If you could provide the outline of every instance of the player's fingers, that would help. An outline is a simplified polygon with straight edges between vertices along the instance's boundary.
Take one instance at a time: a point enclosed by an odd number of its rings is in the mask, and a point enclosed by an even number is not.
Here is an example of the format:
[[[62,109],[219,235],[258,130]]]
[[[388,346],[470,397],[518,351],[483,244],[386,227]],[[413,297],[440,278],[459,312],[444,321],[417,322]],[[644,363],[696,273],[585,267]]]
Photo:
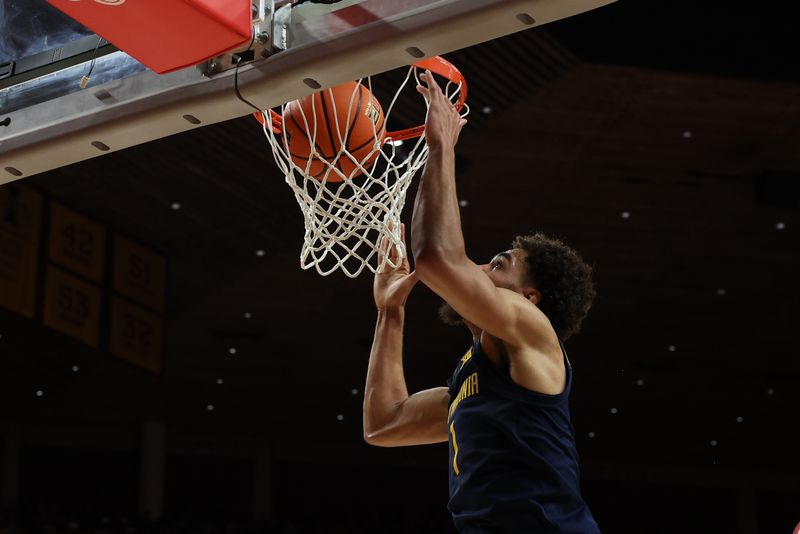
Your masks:
[[[424,80],[430,91],[432,97],[439,99],[440,96],[444,96],[442,92],[441,88],[438,83],[429,70],[426,70],[424,74]]]
[[[431,70],[426,70],[425,73],[426,78],[425,79],[427,84],[434,92],[441,93],[441,88],[436,80],[430,71]]]
[[[421,80],[425,82],[426,86],[430,88],[432,84],[432,80],[430,76],[429,77],[429,72],[427,69],[422,72],[421,72],[419,76]]]
[[[383,239],[386,243],[385,248],[391,262],[396,264],[397,252],[397,247],[394,243],[394,239],[391,239],[391,244],[388,235],[384,235]],[[393,236],[394,232],[394,222],[390,219],[386,222],[386,227],[389,233]]]
[[[384,259],[387,255],[387,251],[389,247],[389,243],[387,238],[385,235],[380,238],[379,253],[379,262],[382,263]]]
[[[419,93],[422,94],[426,101],[429,102],[431,101],[431,96],[429,90],[424,87],[420,85],[417,85],[416,88]]]
[[[419,79],[423,82],[417,84],[418,89],[420,88],[426,91],[429,95],[433,93],[434,85],[436,85],[435,81],[428,71],[426,70],[419,75]]]
[[[399,245],[393,245],[390,247],[389,258],[390,260],[396,267],[400,254],[398,249]]]

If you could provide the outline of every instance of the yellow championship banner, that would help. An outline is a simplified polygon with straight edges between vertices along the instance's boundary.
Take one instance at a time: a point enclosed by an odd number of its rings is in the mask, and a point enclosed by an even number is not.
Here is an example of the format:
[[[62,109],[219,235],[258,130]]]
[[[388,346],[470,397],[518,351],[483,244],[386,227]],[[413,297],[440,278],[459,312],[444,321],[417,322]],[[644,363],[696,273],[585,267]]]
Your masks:
[[[0,187],[0,306],[14,312],[32,319],[35,313],[37,269],[42,198],[38,192],[15,184],[8,184]]]
[[[157,310],[162,310],[164,305],[166,282],[166,261],[162,255],[132,241],[120,235],[116,235],[114,247],[113,288],[118,292],[144,305]]]
[[[116,357],[157,374],[162,371],[162,339],[163,329],[162,320],[159,316],[121,298],[115,296],[113,300],[112,311],[111,340],[110,345],[111,353]]]
[[[51,260],[73,272],[98,283],[102,282],[103,271],[105,256],[105,242],[106,230],[102,225],[56,203],[51,203],[50,219],[49,256]]]
[[[101,311],[101,289],[50,265],[47,270],[43,311],[43,321],[46,326],[80,340],[93,347],[98,347],[100,315]]]

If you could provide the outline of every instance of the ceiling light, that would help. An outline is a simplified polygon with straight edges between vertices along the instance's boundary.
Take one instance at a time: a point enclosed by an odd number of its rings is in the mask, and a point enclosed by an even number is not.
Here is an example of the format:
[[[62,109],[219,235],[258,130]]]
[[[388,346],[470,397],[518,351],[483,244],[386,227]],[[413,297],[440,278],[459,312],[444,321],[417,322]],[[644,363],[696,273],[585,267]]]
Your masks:
[[[718,443],[717,440],[711,440],[710,442],[710,446],[715,447],[719,444]]]
[[[777,222],[779,223],[776,223],[776,229],[779,230],[784,230],[785,228],[785,223],[781,222]]]
[[[742,423],[743,421],[743,417],[739,416],[735,418],[737,423]]]
[[[775,391],[774,390],[773,388],[770,388],[766,390],[767,395],[773,395]]]
[[[643,379],[639,379],[636,381],[636,385],[638,386],[642,386],[644,385],[644,381]]]
[[[459,206],[462,207],[466,207],[470,204],[469,203],[467,200],[463,199],[460,200],[459,201]]]
[[[213,411],[214,409],[214,405],[210,404],[206,406],[208,411]]]
[[[237,349],[235,347],[231,347],[228,352],[232,355],[235,355],[237,353]]]
[[[358,390],[357,388],[353,388],[351,391],[351,394],[355,396],[356,395],[358,394]]]
[[[593,438],[595,437],[595,433],[593,432],[589,432],[588,435],[589,438]]]
[[[630,213],[628,211],[624,211],[620,213],[622,219],[627,219],[630,217]]]
[[[718,288],[720,289],[717,289],[716,294],[719,296],[723,296],[726,294],[726,290],[722,288]]]
[[[181,204],[177,202],[173,202],[170,207],[174,210],[178,210],[181,208]]]
[[[610,413],[613,414],[619,413],[618,412],[617,408],[613,407],[610,409]]]
[[[668,351],[671,352],[675,352],[676,350],[676,346],[674,345],[669,345],[668,347]]]
[[[345,417],[341,414],[338,414],[336,417],[338,421],[342,421],[344,418]]]
[[[265,255],[265,251],[262,249],[258,249],[257,251],[256,249],[256,254],[258,257],[262,257]]]
[[[687,139],[692,137],[692,132],[688,130],[687,130],[682,133],[683,138]]]
[[[74,372],[78,372],[79,371],[79,367],[77,365],[73,365],[72,367],[72,371]]]
[[[493,110],[492,109],[490,106],[483,106],[481,112],[486,115],[491,114]]]
[[[249,312],[245,312],[243,315],[244,318],[246,319],[250,319],[252,318],[252,314]]]
[[[44,393],[42,390],[37,390],[36,392],[36,396],[38,397],[42,397]]]
[[[224,382],[225,381],[221,378],[218,378],[216,381],[216,382],[218,385],[222,385]]]

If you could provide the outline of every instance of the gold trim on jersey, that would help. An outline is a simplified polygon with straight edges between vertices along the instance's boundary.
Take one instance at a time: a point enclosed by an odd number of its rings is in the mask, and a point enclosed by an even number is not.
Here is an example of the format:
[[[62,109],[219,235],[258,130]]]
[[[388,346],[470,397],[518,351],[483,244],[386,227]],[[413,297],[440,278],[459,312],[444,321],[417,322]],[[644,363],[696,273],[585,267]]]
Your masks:
[[[460,366],[464,367],[463,366],[466,362],[470,360],[472,356],[472,349],[470,348],[467,352],[460,360]]]

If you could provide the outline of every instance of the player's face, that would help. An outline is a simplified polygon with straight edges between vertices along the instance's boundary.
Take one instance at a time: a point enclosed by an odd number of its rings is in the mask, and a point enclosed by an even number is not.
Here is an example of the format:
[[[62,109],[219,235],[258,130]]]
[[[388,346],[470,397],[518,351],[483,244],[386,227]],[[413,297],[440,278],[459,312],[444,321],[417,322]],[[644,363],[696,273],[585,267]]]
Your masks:
[[[501,252],[494,256],[489,263],[481,266],[484,271],[497,287],[508,289],[523,294],[526,287],[530,285],[526,263],[527,253],[521,249],[512,249],[507,251]]]
[[[530,284],[526,263],[527,253],[521,249],[513,249],[499,253],[488,263],[480,266],[496,286],[517,292],[527,297],[530,293]],[[443,302],[439,310],[439,318],[445,325],[459,325],[464,321],[453,308],[447,302]]]

